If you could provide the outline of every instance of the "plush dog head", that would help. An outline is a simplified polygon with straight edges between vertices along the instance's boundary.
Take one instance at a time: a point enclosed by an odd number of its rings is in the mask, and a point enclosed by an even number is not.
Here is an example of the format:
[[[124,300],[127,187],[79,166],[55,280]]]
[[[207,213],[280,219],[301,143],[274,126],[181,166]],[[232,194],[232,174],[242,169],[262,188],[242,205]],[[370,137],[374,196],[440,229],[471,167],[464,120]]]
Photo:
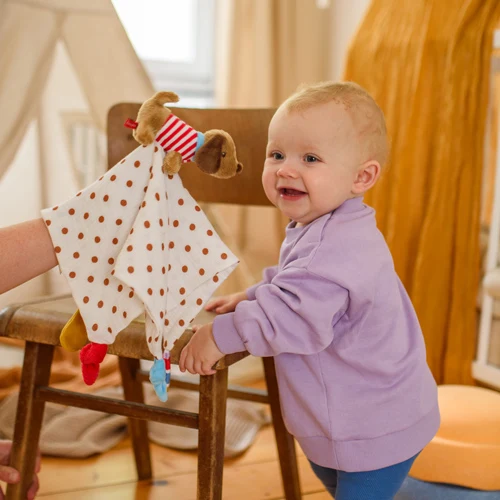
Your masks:
[[[210,130],[204,133],[205,139],[204,144],[199,148],[194,157],[194,161],[202,171],[208,174],[221,179],[227,179],[232,177],[239,173],[243,170],[243,165],[237,160],[235,144],[231,136],[226,132],[222,130]]]

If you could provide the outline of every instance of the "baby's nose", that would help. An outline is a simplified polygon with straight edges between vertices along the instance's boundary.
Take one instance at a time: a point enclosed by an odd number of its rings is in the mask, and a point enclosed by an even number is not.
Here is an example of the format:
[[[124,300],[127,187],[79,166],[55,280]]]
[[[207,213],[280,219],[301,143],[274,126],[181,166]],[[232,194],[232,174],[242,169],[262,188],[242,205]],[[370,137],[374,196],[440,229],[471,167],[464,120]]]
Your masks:
[[[297,178],[298,176],[296,169],[289,165],[284,165],[277,171],[277,175],[286,178]]]

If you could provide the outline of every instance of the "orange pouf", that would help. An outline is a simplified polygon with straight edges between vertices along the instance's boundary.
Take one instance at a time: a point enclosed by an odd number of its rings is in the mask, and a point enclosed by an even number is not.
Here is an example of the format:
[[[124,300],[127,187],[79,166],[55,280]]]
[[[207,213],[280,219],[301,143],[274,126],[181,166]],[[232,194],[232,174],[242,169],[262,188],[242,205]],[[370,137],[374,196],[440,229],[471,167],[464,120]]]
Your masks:
[[[441,425],[437,434],[416,460],[409,475],[419,480],[452,484],[482,490],[500,490],[500,394],[494,391],[477,387],[452,385],[439,386],[439,403],[441,415]]]

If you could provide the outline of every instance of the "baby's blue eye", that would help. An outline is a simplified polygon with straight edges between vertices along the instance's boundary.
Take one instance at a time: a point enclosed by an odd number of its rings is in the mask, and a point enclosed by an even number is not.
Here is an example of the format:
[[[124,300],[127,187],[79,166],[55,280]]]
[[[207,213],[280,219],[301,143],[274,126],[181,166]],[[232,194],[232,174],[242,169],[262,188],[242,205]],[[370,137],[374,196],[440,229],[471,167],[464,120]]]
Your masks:
[[[317,160],[319,159],[312,155],[306,155],[305,157],[305,161],[308,163],[313,163],[319,161]]]
[[[274,152],[270,155],[276,160],[282,160],[284,157],[281,153],[277,152]]]

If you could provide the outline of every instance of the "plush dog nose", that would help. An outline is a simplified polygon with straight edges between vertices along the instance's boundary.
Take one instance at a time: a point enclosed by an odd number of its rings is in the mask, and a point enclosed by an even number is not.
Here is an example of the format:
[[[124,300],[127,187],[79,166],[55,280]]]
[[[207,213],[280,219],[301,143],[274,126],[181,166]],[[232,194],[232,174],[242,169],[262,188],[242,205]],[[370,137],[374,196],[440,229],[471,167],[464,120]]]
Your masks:
[[[243,165],[242,164],[238,162],[237,165],[236,173],[237,171],[237,173],[241,173],[243,169]]]

